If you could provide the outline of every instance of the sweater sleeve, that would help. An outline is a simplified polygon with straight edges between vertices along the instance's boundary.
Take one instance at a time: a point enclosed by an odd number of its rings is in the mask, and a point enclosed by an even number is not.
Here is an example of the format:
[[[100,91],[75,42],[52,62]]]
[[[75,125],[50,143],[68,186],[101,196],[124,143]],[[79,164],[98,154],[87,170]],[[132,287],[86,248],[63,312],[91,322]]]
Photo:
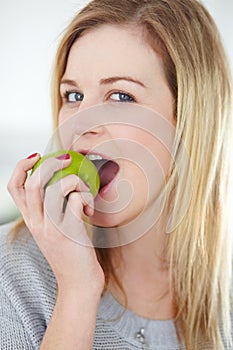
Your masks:
[[[0,349],[3,350],[34,350],[39,349],[41,342],[52,314],[56,299],[56,281],[50,267],[29,232],[24,227],[25,233],[20,234],[13,243],[8,243],[8,236],[7,232],[1,232],[0,237]]]
[[[1,301],[0,308],[0,346],[1,350],[32,350],[33,346],[30,340],[30,338],[25,329],[21,319],[14,306],[2,288],[0,290],[0,303]]]

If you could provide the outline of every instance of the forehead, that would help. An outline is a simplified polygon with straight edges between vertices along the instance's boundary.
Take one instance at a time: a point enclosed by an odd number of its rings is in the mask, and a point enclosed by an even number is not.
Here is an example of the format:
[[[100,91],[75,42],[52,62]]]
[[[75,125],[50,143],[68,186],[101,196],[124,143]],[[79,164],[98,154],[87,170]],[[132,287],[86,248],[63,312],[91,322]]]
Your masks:
[[[69,55],[65,74],[74,74],[79,72],[88,70],[90,77],[97,74],[96,73],[109,75],[116,74],[133,74],[140,78],[149,79],[154,71],[163,74],[163,65],[161,57],[155,52],[147,42],[142,31],[139,27],[108,25],[102,25],[99,27],[83,33],[76,41],[71,48]]]

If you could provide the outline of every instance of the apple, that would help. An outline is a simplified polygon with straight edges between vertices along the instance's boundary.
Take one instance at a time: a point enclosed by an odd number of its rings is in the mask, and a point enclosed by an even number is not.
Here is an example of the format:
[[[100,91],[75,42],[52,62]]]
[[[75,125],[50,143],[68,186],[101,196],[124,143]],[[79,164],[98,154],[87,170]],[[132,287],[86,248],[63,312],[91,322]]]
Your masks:
[[[53,176],[47,184],[46,187],[53,184],[68,175],[73,174],[77,175],[82,180],[88,185],[93,196],[95,197],[98,193],[100,186],[100,178],[97,169],[93,163],[83,155],[77,152],[68,150],[61,150],[53,153],[47,154],[40,158],[34,166],[33,166],[31,174],[47,159],[52,157],[56,157],[60,156],[64,154],[69,154],[71,158],[71,162],[66,168],[56,171]]]

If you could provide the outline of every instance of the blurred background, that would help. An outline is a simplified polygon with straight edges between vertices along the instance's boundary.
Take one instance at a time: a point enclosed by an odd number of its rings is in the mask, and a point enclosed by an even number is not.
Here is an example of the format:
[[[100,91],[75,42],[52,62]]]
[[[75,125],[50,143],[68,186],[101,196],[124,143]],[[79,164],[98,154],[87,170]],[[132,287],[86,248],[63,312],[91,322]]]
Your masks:
[[[0,224],[8,222],[17,217],[19,213],[6,189],[7,184],[17,161],[35,152],[43,154],[52,133],[52,121],[50,105],[50,82],[53,60],[59,40],[63,31],[74,15],[88,1],[80,0],[50,0],[46,1],[24,0],[9,0],[0,2],[0,75],[1,79],[0,90],[0,217]],[[233,0],[202,0],[214,18],[218,26],[233,70],[233,41],[232,37],[233,29]]]

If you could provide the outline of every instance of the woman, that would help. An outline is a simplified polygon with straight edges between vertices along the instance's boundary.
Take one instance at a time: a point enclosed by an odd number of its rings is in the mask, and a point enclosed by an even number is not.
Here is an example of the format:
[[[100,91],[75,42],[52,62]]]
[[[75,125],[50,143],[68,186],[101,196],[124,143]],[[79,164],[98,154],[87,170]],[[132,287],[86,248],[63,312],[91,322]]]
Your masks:
[[[9,184],[9,189],[25,221],[15,228],[14,241],[8,248],[4,234],[1,239],[1,349],[8,349],[148,349],[230,349],[231,327],[230,321],[231,273],[232,249],[228,220],[230,164],[229,155],[232,125],[231,114],[232,102],[230,76],[219,34],[210,16],[201,4],[193,0],[118,0],[95,0],[85,7],[69,25],[58,49],[53,78],[53,101],[55,126],[59,125],[61,137],[68,134],[69,144],[76,150],[100,156],[98,145],[104,146],[104,155],[118,164],[117,173],[110,186],[94,199],[85,184],[75,176],[68,176],[53,186],[43,189],[55,171],[70,164],[69,155],[48,160],[41,169],[27,179],[27,173],[41,157],[36,153],[18,163]],[[144,129],[123,121],[106,123],[104,117],[99,123],[83,127],[93,107],[95,111],[113,105],[123,109],[141,108],[154,112],[155,124],[161,119],[176,130],[175,135],[171,133],[172,153],[158,141],[154,135],[149,133],[151,118]],[[160,219],[148,225],[163,185],[155,175],[153,184],[150,171],[144,177],[143,168],[130,161],[128,145],[145,149],[157,161],[165,178],[166,198]],[[83,213],[100,232],[123,233],[123,244],[92,247],[87,235],[87,225],[83,221]],[[79,227],[78,244],[67,237],[67,230]],[[131,242],[124,240],[130,232],[129,227],[140,228],[140,233]],[[124,205],[114,207],[121,198],[130,200]],[[65,214],[61,204],[69,193]],[[133,191],[129,194],[123,180],[131,184]],[[115,141],[121,154],[114,155]],[[74,123],[75,116],[85,116]],[[184,162],[187,153],[190,162]],[[147,178],[151,187],[147,190]],[[108,212],[106,204],[112,205]],[[158,169],[155,164],[152,173]],[[190,188],[190,167],[192,171]]]

